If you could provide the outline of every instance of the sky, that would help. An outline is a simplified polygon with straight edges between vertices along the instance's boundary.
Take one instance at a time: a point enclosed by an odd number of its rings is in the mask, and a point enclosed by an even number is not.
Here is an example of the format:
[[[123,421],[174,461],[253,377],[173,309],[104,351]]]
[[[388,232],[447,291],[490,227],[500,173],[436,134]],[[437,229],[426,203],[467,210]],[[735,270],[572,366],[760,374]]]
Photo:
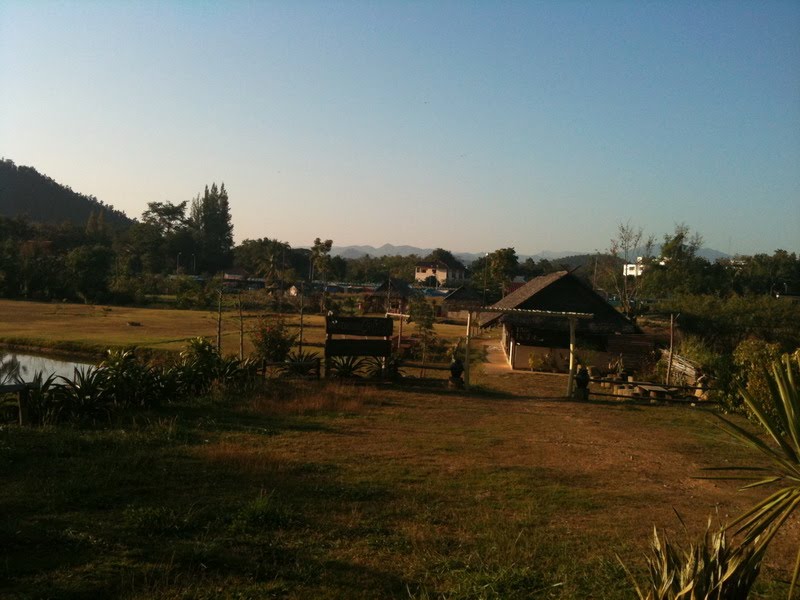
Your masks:
[[[707,247],[730,253],[800,251],[800,2],[672,1],[336,1],[203,2],[0,0],[0,154],[138,218],[150,202],[191,200],[211,182],[224,182],[229,193],[235,239],[275,238],[299,247],[329,237],[337,245],[393,243],[475,252],[513,246],[519,255],[545,251],[603,251],[622,222],[660,237],[682,222],[702,235]]]

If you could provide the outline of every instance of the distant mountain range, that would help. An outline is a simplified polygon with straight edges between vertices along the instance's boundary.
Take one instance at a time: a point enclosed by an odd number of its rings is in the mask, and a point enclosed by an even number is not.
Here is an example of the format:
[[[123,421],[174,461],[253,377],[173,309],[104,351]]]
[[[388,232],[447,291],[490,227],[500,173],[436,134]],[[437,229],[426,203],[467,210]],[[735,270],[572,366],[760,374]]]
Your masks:
[[[406,256],[415,255],[422,257],[429,255],[435,249],[431,248],[422,248],[406,245],[399,245],[385,244],[377,248],[369,245],[332,246],[331,255],[351,259],[358,258],[368,255],[375,257],[392,256]],[[519,261],[523,262],[529,258],[538,261],[543,259],[553,261],[565,258],[590,254],[586,252],[574,251],[544,251],[531,255],[518,255]],[[731,255],[712,249],[703,248],[699,250],[698,255],[712,262],[720,258],[725,258]],[[484,256],[485,253],[460,252],[452,251],[453,255],[467,265]]]

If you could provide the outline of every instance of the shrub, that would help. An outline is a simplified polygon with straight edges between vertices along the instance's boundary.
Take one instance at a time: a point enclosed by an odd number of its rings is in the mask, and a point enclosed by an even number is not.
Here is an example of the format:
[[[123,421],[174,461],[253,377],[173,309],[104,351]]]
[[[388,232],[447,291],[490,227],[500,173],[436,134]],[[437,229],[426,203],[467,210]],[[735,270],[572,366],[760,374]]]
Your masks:
[[[281,367],[281,373],[286,376],[301,376],[303,377],[312,375],[318,367],[318,354],[313,352],[306,352],[298,350],[294,352],[289,352],[286,359],[286,364]]]
[[[720,416],[726,430],[742,443],[756,450],[768,459],[770,467],[739,466],[714,469],[718,471],[744,471],[744,475],[734,477],[750,482],[744,487],[749,488],[778,484],[783,486],[736,519],[731,525],[737,528],[736,534],[743,533],[745,544],[768,544],[783,524],[800,507],[800,389],[798,375],[800,371],[800,352],[795,352],[793,356],[784,355],[782,360],[773,362],[771,375],[765,377],[769,410],[744,387],[739,388],[744,402],[777,447],[767,445],[759,437]],[[789,592],[790,599],[800,573],[800,546]]]
[[[766,545],[731,545],[724,526],[712,534],[710,520],[705,533],[700,543],[691,543],[687,549],[674,545],[663,531],[661,537],[655,528],[646,561],[648,568],[648,577],[643,586],[639,586],[627,568],[623,565],[633,583],[639,600],[745,600],[759,573]]]
[[[255,349],[255,353],[258,358],[270,362],[281,362],[285,361],[296,341],[298,335],[290,331],[284,319],[280,317],[271,317],[265,316],[260,318],[255,328],[251,334],[251,339]]]
[[[359,376],[363,368],[367,366],[366,358],[354,356],[341,356],[339,357],[334,357],[329,361],[330,371],[329,375],[338,378],[355,378]]]

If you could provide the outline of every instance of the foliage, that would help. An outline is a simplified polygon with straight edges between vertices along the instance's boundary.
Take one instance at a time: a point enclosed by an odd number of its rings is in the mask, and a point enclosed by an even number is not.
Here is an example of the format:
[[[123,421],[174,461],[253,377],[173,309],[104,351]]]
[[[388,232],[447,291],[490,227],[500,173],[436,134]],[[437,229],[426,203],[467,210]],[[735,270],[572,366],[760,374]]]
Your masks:
[[[123,213],[100,201],[95,197],[78,193],[46,176],[37,172],[35,168],[16,164],[9,159],[0,159],[0,189],[4,191],[0,196],[0,215],[26,215],[37,222],[58,223],[68,222],[83,227],[92,213],[103,212],[107,223],[117,226],[125,226],[131,223],[130,219]]]
[[[736,527],[736,534],[744,534],[744,543],[757,547],[768,544],[781,527],[800,505],[800,389],[798,375],[800,368],[800,353],[796,352],[793,357],[784,354],[783,359],[772,364],[772,375],[766,379],[773,411],[767,412],[761,403],[744,386],[739,390],[748,408],[755,416],[773,442],[772,446],[768,445],[757,436],[721,416],[724,428],[741,443],[756,450],[768,460],[770,466],[764,467],[743,466],[718,468],[714,470],[740,472],[744,475],[732,478],[748,481],[744,488],[750,488],[779,484],[783,486],[737,518],[730,526]],[[789,593],[790,599],[800,574],[800,545]]]
[[[217,377],[222,361],[216,349],[207,338],[197,337],[188,342],[186,348],[180,355],[180,362],[176,365],[177,373],[176,377],[180,392],[185,395],[192,394],[199,394],[207,392],[213,382]]]
[[[363,357],[351,356],[332,357],[329,362],[330,371],[325,375],[343,379],[354,378],[359,377],[363,369],[368,365],[367,360]]]
[[[409,306],[410,321],[414,326],[417,338],[419,343],[415,348],[419,351],[416,352],[417,358],[423,358],[430,360],[445,352],[445,344],[437,337],[434,329],[435,317],[435,306],[429,303],[422,297],[416,296],[411,299]]]
[[[227,192],[224,183],[218,188],[215,182],[210,187],[206,186],[202,196],[197,196],[192,202],[190,211],[189,222],[195,244],[196,251],[197,267],[200,272],[206,272],[215,273],[230,265],[232,261],[233,237],[233,229]]]
[[[20,371],[20,362],[11,356],[5,356],[1,349],[0,352],[0,385],[19,381]]]
[[[611,239],[608,252],[612,259],[603,263],[605,285],[614,290],[620,301],[622,311],[629,316],[633,314],[640,287],[644,278],[640,277],[628,276],[623,271],[624,265],[638,262],[639,256],[643,259],[642,264],[646,273],[650,266],[650,259],[654,242],[652,236],[645,239],[642,228],[636,228],[629,222],[618,224],[617,235]]]
[[[648,578],[642,588],[637,584],[635,578],[628,572],[640,600],[745,600],[756,580],[766,548],[765,544],[731,544],[724,526],[712,534],[710,519],[705,533],[700,543],[692,543],[685,549],[674,544],[663,531],[660,537],[658,531],[654,529],[651,545],[646,558],[648,569]]]
[[[96,367],[76,369],[72,378],[51,376],[45,379],[41,373],[35,374],[29,393],[30,417],[33,423],[47,425],[63,420],[78,422],[93,422],[109,418],[113,411],[121,409],[147,409],[183,399],[193,399],[198,395],[206,393],[215,385],[237,391],[250,390],[256,384],[259,362],[253,359],[221,358],[209,341],[203,338],[195,338],[189,342],[176,363],[169,365],[155,365],[141,361],[133,350],[109,350],[105,359]]]
[[[779,344],[782,351],[791,351],[800,346],[800,304],[789,302],[767,296],[744,297],[735,295],[720,297],[709,295],[680,295],[660,303],[654,308],[661,312],[680,314],[678,323],[682,332],[702,337],[712,350],[721,353],[732,353],[738,344],[748,338],[753,337]]]
[[[780,360],[781,353],[778,344],[770,343],[757,339],[751,338],[743,341],[737,346],[733,354],[733,361],[736,377],[734,385],[736,396],[739,401],[735,406],[737,408],[741,407],[741,395],[738,389],[742,387],[748,392],[753,402],[757,403],[761,410],[775,416],[775,408],[772,401],[772,390],[770,384],[770,374],[763,365],[770,365]]]
[[[289,376],[311,376],[317,368],[319,357],[317,353],[298,350],[293,352],[289,352],[286,358],[286,364],[280,368],[283,374]]]
[[[326,282],[331,260],[330,255],[333,243],[330,239],[323,241],[319,238],[315,238],[311,251],[311,273],[309,279],[312,281],[319,279]]]
[[[268,362],[281,362],[285,361],[297,339],[298,334],[291,331],[282,317],[268,316],[263,316],[258,321],[250,336],[257,357]]]
[[[402,365],[402,359],[395,355],[383,358],[377,357],[367,357],[363,369],[366,376],[373,379],[378,379],[397,380],[403,376]]]
[[[529,367],[532,371],[553,372],[559,372],[558,358],[549,352],[543,354],[531,353],[528,360]]]

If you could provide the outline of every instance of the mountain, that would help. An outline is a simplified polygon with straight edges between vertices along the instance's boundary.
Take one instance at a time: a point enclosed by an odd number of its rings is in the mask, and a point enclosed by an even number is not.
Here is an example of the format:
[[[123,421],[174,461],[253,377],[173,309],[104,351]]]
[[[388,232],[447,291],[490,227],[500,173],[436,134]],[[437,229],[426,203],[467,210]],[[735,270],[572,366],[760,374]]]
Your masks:
[[[80,194],[27,166],[17,166],[12,160],[0,159],[0,216],[12,217],[23,216],[34,222],[51,223],[71,222],[78,225],[86,224],[91,214],[103,211],[105,224],[112,226],[128,226],[133,222],[123,213],[91,196]]]
[[[331,256],[340,256],[347,259],[354,259],[369,255],[374,257],[393,256],[405,256],[416,255],[422,258],[433,252],[434,248],[422,248],[405,245],[396,246],[391,244],[385,244],[377,248],[367,245],[333,246],[331,252]],[[533,255],[517,255],[520,264],[529,258],[537,262],[543,259],[558,263],[561,259],[566,264],[584,264],[593,254],[576,251],[552,251],[546,250]],[[458,252],[453,251],[453,255],[468,266],[477,259],[484,257],[486,253]],[[703,248],[698,251],[698,255],[712,262],[720,258],[726,258],[730,255],[713,249]],[[658,252],[658,246],[653,250]]]

